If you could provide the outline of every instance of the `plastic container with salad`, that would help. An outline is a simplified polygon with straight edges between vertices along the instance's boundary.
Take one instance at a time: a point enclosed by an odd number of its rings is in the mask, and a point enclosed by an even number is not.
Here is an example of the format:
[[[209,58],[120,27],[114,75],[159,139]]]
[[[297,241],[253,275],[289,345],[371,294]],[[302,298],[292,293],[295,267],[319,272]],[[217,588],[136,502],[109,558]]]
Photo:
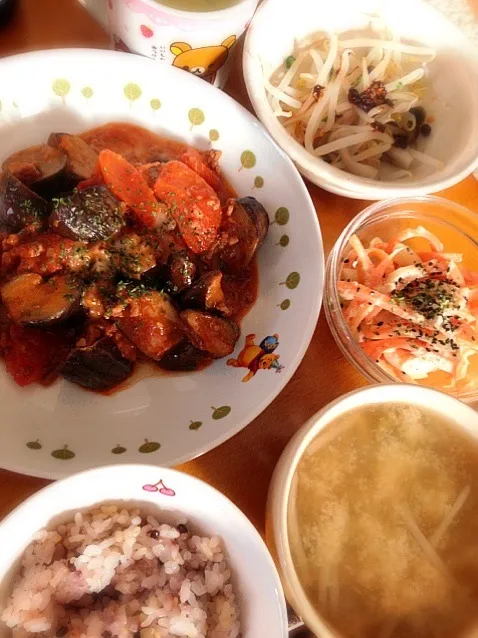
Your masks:
[[[388,200],[368,207],[351,222],[341,235],[330,254],[327,265],[325,306],[328,322],[335,339],[349,361],[372,382],[390,382],[390,380],[427,385],[450,393],[469,403],[478,402],[478,214],[447,200],[433,197]]]

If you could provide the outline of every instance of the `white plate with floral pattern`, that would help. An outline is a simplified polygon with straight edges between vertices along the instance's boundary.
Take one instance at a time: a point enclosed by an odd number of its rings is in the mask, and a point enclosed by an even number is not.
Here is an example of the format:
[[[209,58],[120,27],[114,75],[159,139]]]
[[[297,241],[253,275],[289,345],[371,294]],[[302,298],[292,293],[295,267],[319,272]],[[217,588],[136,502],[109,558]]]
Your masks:
[[[242,332],[233,355],[239,366],[228,366],[225,358],[200,372],[137,379],[124,389],[109,396],[94,394],[61,379],[47,388],[40,386],[18,387],[7,374],[0,360],[0,390],[1,414],[0,467],[53,479],[99,465],[125,463],[179,464],[211,449],[241,430],[266,408],[286,385],[304,355],[313,334],[321,304],[323,285],[323,249],[318,221],[307,190],[293,164],[275,144],[254,117],[225,94],[189,74],[151,60],[119,52],[84,50],[58,50],[17,55],[0,61],[0,160],[28,145],[44,142],[51,131],[80,132],[109,121],[133,121],[162,135],[176,137],[201,149],[221,149],[221,167],[240,196],[255,195],[268,210],[271,222],[269,235],[259,254],[259,294],[257,302],[242,323]],[[247,346],[260,344],[270,335],[275,356],[267,357],[252,376],[247,368]]]

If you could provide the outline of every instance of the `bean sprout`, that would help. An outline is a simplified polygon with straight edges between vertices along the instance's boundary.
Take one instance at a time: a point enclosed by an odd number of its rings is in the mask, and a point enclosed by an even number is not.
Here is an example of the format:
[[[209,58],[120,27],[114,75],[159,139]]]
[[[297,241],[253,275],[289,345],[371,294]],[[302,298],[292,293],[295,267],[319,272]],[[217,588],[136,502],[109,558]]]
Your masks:
[[[372,37],[340,37],[333,32],[314,36],[301,43],[274,74],[264,67],[264,84],[273,112],[289,133],[313,155],[322,158],[334,166],[365,178],[389,181],[412,179],[414,170],[421,164],[433,170],[442,170],[442,162],[417,149],[417,142],[420,138],[423,119],[417,123],[413,111],[421,102],[426,91],[427,65],[436,56],[432,48],[402,42],[398,34],[384,30],[380,33],[374,32]]]

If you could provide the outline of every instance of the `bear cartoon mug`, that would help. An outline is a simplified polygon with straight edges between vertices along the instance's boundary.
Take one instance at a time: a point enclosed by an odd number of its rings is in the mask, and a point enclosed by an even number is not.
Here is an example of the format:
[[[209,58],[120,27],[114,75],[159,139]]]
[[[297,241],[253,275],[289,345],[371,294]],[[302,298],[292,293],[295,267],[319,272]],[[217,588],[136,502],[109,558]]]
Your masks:
[[[161,0],[104,0],[104,5],[100,5],[99,0],[82,0],[88,9],[107,26],[112,38],[112,45],[115,49],[140,54],[170,64],[201,77],[210,83],[221,88],[225,84],[233,59],[235,45],[249,25],[259,0],[240,0],[225,9],[198,12],[174,9],[162,4]]]

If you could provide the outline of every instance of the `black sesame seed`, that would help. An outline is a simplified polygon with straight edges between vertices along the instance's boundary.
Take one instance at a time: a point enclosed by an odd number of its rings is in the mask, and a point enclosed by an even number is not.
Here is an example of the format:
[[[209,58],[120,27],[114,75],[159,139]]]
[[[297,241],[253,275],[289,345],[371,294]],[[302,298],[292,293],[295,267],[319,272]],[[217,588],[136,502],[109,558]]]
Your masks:
[[[155,540],[158,540],[160,536],[160,535],[159,531],[154,529],[155,530],[151,530],[150,535],[151,538]]]
[[[432,130],[430,125],[428,123],[424,123],[421,127],[420,129],[420,133],[425,137],[427,137],[431,134]]]
[[[180,534],[187,534],[188,532],[188,528],[183,524],[179,524],[177,527],[178,530]]]

